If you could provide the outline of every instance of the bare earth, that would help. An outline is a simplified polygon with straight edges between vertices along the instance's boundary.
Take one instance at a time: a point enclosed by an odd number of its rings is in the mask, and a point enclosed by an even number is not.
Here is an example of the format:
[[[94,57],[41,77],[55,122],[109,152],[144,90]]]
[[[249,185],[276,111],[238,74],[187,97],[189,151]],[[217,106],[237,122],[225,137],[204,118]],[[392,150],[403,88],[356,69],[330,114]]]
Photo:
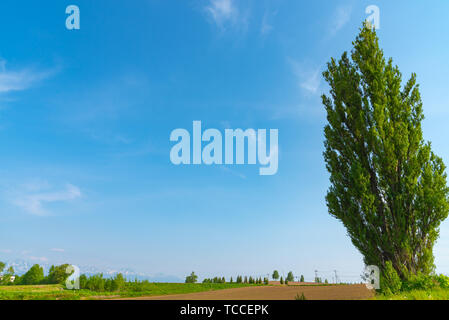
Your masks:
[[[294,300],[297,294],[301,295],[303,293],[307,300],[353,300],[368,299],[374,296],[374,291],[367,289],[365,285],[358,284],[356,285],[320,286],[271,286],[249,287],[237,288],[186,294],[129,298],[133,300]]]

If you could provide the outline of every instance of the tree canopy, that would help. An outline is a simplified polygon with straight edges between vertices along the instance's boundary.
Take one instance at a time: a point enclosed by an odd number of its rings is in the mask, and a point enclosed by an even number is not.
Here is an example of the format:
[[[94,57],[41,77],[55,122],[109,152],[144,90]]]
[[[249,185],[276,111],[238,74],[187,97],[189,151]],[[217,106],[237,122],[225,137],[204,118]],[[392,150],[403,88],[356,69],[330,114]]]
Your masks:
[[[196,283],[198,278],[198,277],[192,270],[192,273],[188,276],[186,278],[185,283]]]
[[[37,264],[35,264],[25,273],[21,279],[21,284],[28,285],[36,284],[40,284],[43,281],[44,277],[44,272],[42,267],[41,267]]]
[[[421,125],[423,118],[423,105],[414,73],[404,85],[398,67],[394,66],[391,58],[387,61],[379,44],[375,30],[365,23],[353,44],[352,53],[344,52],[339,60],[331,59],[323,75],[330,87],[330,96],[322,95],[322,101],[326,109],[328,123],[325,127],[325,148],[324,157],[331,184],[326,197],[329,213],[343,223],[353,244],[363,254],[365,265],[376,265],[383,271],[389,260],[402,280],[415,273],[430,274],[434,269],[433,246],[438,236],[440,223],[447,217],[449,208],[447,181],[444,162],[432,151],[430,142],[424,141]]]

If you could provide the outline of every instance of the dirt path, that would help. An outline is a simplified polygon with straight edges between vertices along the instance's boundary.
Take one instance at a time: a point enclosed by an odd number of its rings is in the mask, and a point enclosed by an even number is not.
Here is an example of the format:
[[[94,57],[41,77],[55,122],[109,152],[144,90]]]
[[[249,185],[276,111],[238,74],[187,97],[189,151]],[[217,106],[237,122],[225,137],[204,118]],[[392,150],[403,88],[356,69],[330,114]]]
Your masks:
[[[367,289],[365,285],[357,285],[320,286],[271,286],[249,287],[202,292],[196,293],[172,295],[144,297],[128,298],[131,300],[294,300],[297,294],[301,295],[303,293],[307,300],[351,300],[368,299],[374,296],[374,292]]]

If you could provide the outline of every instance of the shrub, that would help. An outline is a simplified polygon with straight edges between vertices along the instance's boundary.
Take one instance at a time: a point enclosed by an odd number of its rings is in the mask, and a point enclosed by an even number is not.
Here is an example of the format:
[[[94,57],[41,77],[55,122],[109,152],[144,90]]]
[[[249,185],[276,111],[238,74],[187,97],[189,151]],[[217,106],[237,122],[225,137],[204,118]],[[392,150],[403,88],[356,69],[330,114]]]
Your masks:
[[[439,284],[440,287],[444,289],[445,289],[449,288],[449,277],[446,276],[442,274],[438,275],[440,276],[436,276],[436,279]]]
[[[188,276],[186,278],[185,283],[196,283],[198,278],[198,277],[192,270],[192,273]]]
[[[307,300],[305,296],[304,297],[304,293],[303,293],[300,295],[297,293],[295,297],[295,300]]]
[[[417,290],[427,290],[432,289],[438,286],[439,286],[439,282],[438,282],[436,277],[435,276],[419,274],[415,275],[413,275],[413,274],[409,276],[407,280],[403,281],[402,286],[402,290],[404,291]]]

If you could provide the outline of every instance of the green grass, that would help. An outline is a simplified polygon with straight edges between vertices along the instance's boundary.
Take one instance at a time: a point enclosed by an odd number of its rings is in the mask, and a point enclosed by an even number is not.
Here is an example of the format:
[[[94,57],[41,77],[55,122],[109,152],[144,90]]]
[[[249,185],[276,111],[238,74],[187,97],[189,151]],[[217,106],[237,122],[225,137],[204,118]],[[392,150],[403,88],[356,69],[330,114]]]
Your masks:
[[[21,286],[0,286],[0,300],[69,300],[92,299],[116,298],[121,297],[153,296],[175,294],[180,294],[236,288],[249,286],[253,285],[232,283],[218,284],[195,284],[173,283],[150,283],[145,285],[144,290],[138,291],[104,292],[97,292],[86,290],[65,290],[62,285],[37,285]]]
[[[436,288],[429,290],[414,290],[402,292],[398,294],[389,295],[385,295],[381,294],[375,296],[373,299],[378,300],[449,300],[449,289],[444,289]]]

